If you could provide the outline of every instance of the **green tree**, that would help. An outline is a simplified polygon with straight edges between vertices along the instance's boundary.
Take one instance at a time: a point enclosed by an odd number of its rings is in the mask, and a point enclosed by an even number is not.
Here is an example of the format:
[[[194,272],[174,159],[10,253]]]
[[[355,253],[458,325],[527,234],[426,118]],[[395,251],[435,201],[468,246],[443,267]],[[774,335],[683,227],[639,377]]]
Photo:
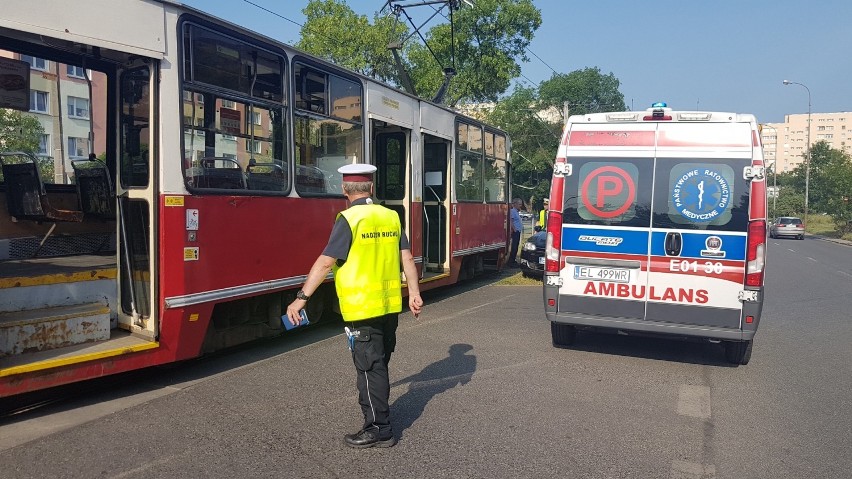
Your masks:
[[[38,152],[41,138],[44,133],[44,129],[36,118],[32,116],[16,110],[6,109],[0,109],[0,147],[4,151],[21,151],[34,154]]]
[[[782,216],[800,216],[804,209],[804,196],[797,191],[789,187],[787,188],[780,188],[779,195],[775,202],[775,207],[773,211],[773,203],[770,199],[769,205],[770,211],[770,217],[774,218]]]
[[[843,233],[849,232],[849,222],[852,218],[852,205],[850,205],[850,196],[852,196],[852,158],[841,150],[833,149],[827,142],[821,141],[811,146],[809,194],[809,208],[815,212],[826,213],[832,217],[838,229]],[[803,172],[798,171],[804,167],[796,169],[797,177]]]
[[[521,197],[526,203],[533,199],[532,206],[534,210],[541,209],[543,198],[549,196],[550,182],[554,157],[558,147],[561,130],[561,125],[547,122],[539,113],[540,108],[536,89],[531,88],[517,87],[512,94],[500,100],[492,111],[487,114],[487,121],[505,130],[512,140],[513,176],[514,196]]]
[[[553,163],[564,123],[563,105],[568,102],[571,114],[581,114],[603,111],[622,111],[626,109],[622,93],[618,89],[621,82],[611,73],[603,75],[598,68],[586,68],[566,74],[555,74],[536,88],[518,88],[510,95],[500,100],[492,112],[488,114],[488,121],[506,130],[513,142],[514,185],[521,188],[514,191],[526,201],[532,196],[534,209],[541,209],[543,198],[548,196]],[[557,113],[555,122],[547,122],[541,113]],[[546,117],[553,118],[553,114]]]
[[[831,215],[839,232],[846,233],[852,231],[852,196],[852,157],[843,151],[834,149],[826,142],[820,141],[811,146],[810,177],[808,181],[808,199],[809,213],[823,213]],[[807,173],[806,164],[803,160],[792,172],[778,174],[778,184],[782,185],[778,203],[779,215],[794,215],[804,212],[804,196]],[[792,211],[788,208],[782,209],[781,200],[792,196],[789,205],[796,204],[798,208]]]
[[[406,27],[394,18],[383,15],[375,16],[372,23],[365,15],[358,15],[342,0],[311,0],[302,11],[306,17],[306,21],[301,30],[301,39],[295,44],[298,48],[326,59],[336,64],[384,81],[394,81],[397,77],[392,55],[388,47],[389,43],[401,41],[406,33]]]
[[[580,70],[576,70],[567,74],[556,73],[548,80],[541,83],[539,87],[539,103],[541,108],[553,108],[564,115],[563,106],[567,105],[570,115],[609,111],[623,111],[627,109],[625,104],[623,95],[619,90],[620,82],[613,73],[602,74],[599,68],[590,67]],[[563,122],[568,119],[563,117]]]
[[[428,46],[414,40],[418,38],[403,21],[387,15],[376,15],[371,23],[366,16],[355,14],[344,0],[311,0],[303,11],[307,19],[301,31],[302,38],[295,46],[338,64],[385,81],[400,84],[392,54],[387,48],[388,44],[410,38],[401,50],[402,62],[409,71],[416,90],[420,96],[431,100],[444,80],[443,68],[453,67],[453,42],[455,46],[455,62],[456,74],[447,91],[445,103],[452,105],[462,102],[494,101],[509,88],[511,80],[521,75],[519,61],[527,61],[526,50],[535,32],[541,24],[541,15],[530,0],[477,0],[474,7],[466,6],[453,12],[453,30],[448,22],[437,25],[424,34]]]
[[[35,155],[39,152],[41,139],[44,134],[44,129],[36,118],[20,111],[8,109],[0,109],[0,150],[7,152],[19,151]],[[52,157],[36,157],[41,178],[46,181],[52,181],[54,173]]]
[[[437,25],[426,34],[426,43],[410,43],[406,51],[411,68],[411,76],[418,92],[434,94],[445,79],[442,68],[455,67],[456,73],[447,91],[445,103],[452,106],[458,103],[494,101],[509,88],[511,81],[519,76],[521,72],[519,61],[528,61],[527,48],[542,21],[540,11],[533,5],[532,0],[476,0],[474,7],[464,7],[454,12],[454,32],[449,23]],[[455,36],[455,65],[453,61],[452,36]]]

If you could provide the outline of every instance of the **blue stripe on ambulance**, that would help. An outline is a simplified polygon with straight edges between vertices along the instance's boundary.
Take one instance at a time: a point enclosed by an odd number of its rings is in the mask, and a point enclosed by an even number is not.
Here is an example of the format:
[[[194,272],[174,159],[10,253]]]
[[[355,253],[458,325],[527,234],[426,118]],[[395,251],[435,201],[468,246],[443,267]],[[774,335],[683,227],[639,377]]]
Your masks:
[[[648,239],[649,231],[643,230],[612,229],[592,228],[563,227],[561,249],[586,252],[629,254],[647,255],[648,249]]]

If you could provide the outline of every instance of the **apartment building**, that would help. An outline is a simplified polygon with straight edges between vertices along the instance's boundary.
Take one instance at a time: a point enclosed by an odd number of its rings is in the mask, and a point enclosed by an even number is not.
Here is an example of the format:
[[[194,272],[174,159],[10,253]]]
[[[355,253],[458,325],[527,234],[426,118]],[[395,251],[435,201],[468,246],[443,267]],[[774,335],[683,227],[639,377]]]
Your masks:
[[[764,123],[761,134],[763,144],[764,154],[768,164],[777,164],[777,171],[781,173],[791,171],[805,160],[808,142],[808,113],[786,115],[783,123]],[[814,144],[820,141],[826,141],[832,148],[852,154],[852,112],[839,112],[837,113],[814,113],[810,115],[811,119],[810,142]]]
[[[99,154],[106,150],[106,117],[105,113],[106,95],[106,76],[102,73],[84,69],[80,66],[55,62],[6,50],[0,50],[0,57],[23,61],[30,65],[30,109],[28,113],[38,120],[44,131],[41,138],[37,155],[43,158],[52,158],[54,163],[54,178],[41,178],[48,183],[69,183],[72,175],[71,161],[88,157],[90,151]],[[90,87],[87,74],[91,82],[92,99],[90,97]],[[94,137],[94,144],[90,147],[90,137]]]

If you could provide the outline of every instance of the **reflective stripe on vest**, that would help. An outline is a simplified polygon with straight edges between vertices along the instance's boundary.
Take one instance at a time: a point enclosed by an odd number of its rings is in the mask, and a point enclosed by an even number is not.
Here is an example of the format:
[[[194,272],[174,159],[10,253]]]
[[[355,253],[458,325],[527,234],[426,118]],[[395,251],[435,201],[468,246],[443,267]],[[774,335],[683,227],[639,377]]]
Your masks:
[[[367,204],[353,206],[340,213],[348,222],[352,235],[352,242],[346,262],[340,267],[335,267],[335,285],[340,304],[340,310],[345,321],[356,321],[401,312],[402,306],[399,247],[401,228],[399,218],[396,212],[379,205]]]

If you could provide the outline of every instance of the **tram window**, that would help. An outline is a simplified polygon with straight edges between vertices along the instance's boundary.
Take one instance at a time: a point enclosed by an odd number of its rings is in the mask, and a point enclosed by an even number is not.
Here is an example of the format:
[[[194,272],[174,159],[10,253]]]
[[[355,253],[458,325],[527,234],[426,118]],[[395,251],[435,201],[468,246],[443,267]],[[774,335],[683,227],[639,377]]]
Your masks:
[[[337,170],[341,166],[356,162],[362,150],[362,128],[360,124],[355,124],[329,119],[319,119],[300,115],[295,117],[295,145],[297,170],[295,179],[297,191],[301,194],[315,195],[319,194],[342,195],[342,179]]]
[[[142,187],[147,186],[149,179],[148,175],[150,158],[148,145],[150,121],[149,111],[150,97],[149,69],[145,67],[125,72],[121,77],[121,144],[120,173],[121,182],[124,187]]]
[[[456,196],[458,201],[465,201],[482,202],[484,198],[483,181],[483,136],[481,126],[457,122],[457,144],[455,168],[455,174]]]
[[[361,113],[361,86],[354,82],[337,77],[331,75],[330,82],[330,102],[332,109],[331,116],[342,119],[360,122],[362,118]]]
[[[297,109],[350,121],[362,122],[362,86],[357,82],[350,80],[312,68],[304,64],[296,63],[294,67],[294,73],[296,93],[296,105]]]
[[[484,167],[485,202],[507,203],[507,172],[506,161],[491,158],[487,158]]]
[[[249,44],[188,23],[185,30],[185,78],[189,81],[202,83],[223,88],[269,101],[280,102],[284,101],[283,88],[283,57]]]
[[[325,74],[310,69],[300,64],[296,64],[294,67],[295,82],[297,90],[296,99],[296,108],[298,109],[320,114],[327,114],[326,101],[327,83]]]
[[[457,126],[457,147],[464,150],[468,150],[468,135],[469,125],[460,122]]]
[[[375,144],[377,159],[376,197],[381,200],[402,200],[405,196],[406,162],[407,154],[405,147],[405,135],[401,133],[392,133],[377,136]]]
[[[360,83],[297,62],[293,67],[295,94],[295,135],[296,189],[299,194],[316,195],[342,195],[342,179],[337,170],[340,166],[356,162],[362,156],[363,148],[362,102],[363,91]]]
[[[457,201],[469,201],[482,202],[483,198],[482,183],[482,156],[481,154],[463,150],[457,150],[456,155],[456,166],[455,171]]]
[[[482,130],[477,126],[469,126],[469,137],[468,150],[481,153],[483,150],[483,141]]]
[[[289,171],[284,150],[283,109],[219,97],[211,93],[185,92],[183,96],[184,162],[185,181],[188,187],[194,189],[244,189],[285,193],[289,191]]]
[[[496,158],[500,159],[505,160],[507,159],[506,150],[506,140],[505,136],[499,135],[495,135],[495,154]]]
[[[484,143],[485,153],[486,157],[494,157],[494,134],[490,132],[486,132],[484,136]]]
[[[484,187],[485,198],[486,202],[500,203],[504,203],[508,201],[507,186],[507,163],[505,160],[505,137],[501,135],[490,132],[485,132],[485,152],[486,160],[484,166]]]

